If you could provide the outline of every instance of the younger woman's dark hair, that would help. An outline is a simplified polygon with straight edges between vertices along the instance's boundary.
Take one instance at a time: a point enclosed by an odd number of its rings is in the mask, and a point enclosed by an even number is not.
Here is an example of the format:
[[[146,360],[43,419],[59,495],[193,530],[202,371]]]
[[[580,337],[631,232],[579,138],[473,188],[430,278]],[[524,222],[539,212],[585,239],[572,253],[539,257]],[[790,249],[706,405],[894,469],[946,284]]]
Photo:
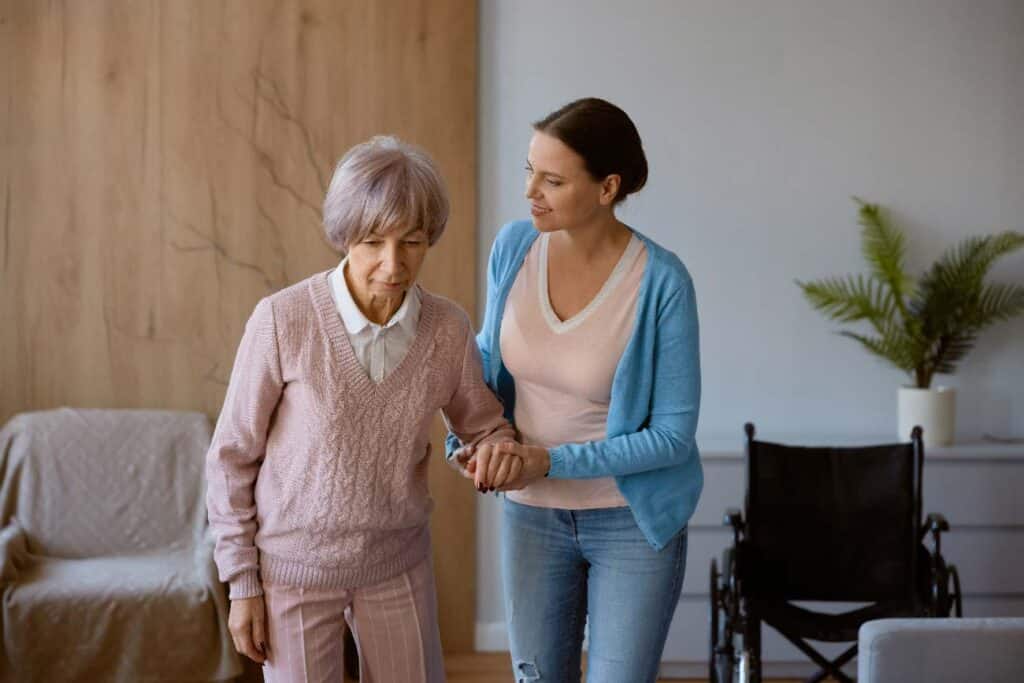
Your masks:
[[[596,180],[602,180],[609,175],[616,174],[621,178],[620,187],[613,204],[621,202],[629,195],[638,191],[646,184],[648,167],[639,134],[633,122],[623,110],[611,103],[599,98],[582,98],[569,103],[533,124],[535,130],[557,138],[581,156],[590,175]]]

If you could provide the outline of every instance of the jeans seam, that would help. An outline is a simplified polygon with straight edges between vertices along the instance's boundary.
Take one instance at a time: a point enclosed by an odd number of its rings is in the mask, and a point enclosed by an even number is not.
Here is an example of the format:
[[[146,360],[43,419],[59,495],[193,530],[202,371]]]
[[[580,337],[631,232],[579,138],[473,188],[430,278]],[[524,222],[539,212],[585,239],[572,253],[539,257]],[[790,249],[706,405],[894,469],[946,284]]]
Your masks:
[[[665,607],[666,611],[662,618],[662,623],[665,624],[673,618],[675,611],[678,606],[678,594],[681,590],[682,579],[680,570],[683,563],[687,541],[687,530],[685,526],[676,539],[677,543],[675,567],[673,584],[671,590],[671,595],[676,599],[673,601],[666,601]]]

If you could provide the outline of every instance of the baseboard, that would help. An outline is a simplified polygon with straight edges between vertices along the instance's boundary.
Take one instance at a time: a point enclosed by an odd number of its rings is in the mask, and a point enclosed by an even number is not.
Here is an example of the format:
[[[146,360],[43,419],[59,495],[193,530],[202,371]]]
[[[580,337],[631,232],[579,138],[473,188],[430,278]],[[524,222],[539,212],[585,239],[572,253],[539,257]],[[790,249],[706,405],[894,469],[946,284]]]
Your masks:
[[[818,672],[819,668],[811,662],[781,661],[769,661],[762,664],[762,672],[765,678],[803,678],[808,677]],[[663,661],[659,669],[659,676],[667,678],[706,678],[708,674],[708,664],[704,662],[669,662]],[[851,663],[842,668],[844,672],[851,676],[855,677],[857,672],[856,663]]]
[[[486,652],[494,652],[509,651],[507,628],[504,621],[498,622],[476,622],[475,629],[475,646],[477,651]]]

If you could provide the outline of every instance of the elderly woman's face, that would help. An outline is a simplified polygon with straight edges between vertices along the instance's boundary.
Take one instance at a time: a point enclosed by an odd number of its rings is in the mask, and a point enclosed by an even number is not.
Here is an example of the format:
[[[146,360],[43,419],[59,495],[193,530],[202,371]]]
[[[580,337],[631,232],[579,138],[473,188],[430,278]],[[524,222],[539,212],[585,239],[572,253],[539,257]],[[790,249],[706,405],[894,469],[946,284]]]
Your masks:
[[[348,276],[350,283],[363,292],[372,296],[393,297],[401,296],[416,280],[429,246],[428,236],[425,230],[417,228],[406,230],[394,230],[385,235],[373,233],[362,241],[350,246],[348,250]]]

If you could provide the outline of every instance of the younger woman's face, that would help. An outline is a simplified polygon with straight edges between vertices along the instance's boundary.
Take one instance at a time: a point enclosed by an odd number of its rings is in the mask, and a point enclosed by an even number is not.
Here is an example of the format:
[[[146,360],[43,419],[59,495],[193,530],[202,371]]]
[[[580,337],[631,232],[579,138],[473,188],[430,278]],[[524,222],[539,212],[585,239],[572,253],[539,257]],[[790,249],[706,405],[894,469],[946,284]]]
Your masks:
[[[609,210],[618,186],[618,176],[613,175],[603,180],[594,180],[586,168],[583,158],[558,138],[539,131],[534,133],[530,142],[527,159],[525,196],[531,202],[531,214],[535,227],[542,232],[566,229],[592,221],[598,212]],[[609,183],[615,184],[609,193]]]

